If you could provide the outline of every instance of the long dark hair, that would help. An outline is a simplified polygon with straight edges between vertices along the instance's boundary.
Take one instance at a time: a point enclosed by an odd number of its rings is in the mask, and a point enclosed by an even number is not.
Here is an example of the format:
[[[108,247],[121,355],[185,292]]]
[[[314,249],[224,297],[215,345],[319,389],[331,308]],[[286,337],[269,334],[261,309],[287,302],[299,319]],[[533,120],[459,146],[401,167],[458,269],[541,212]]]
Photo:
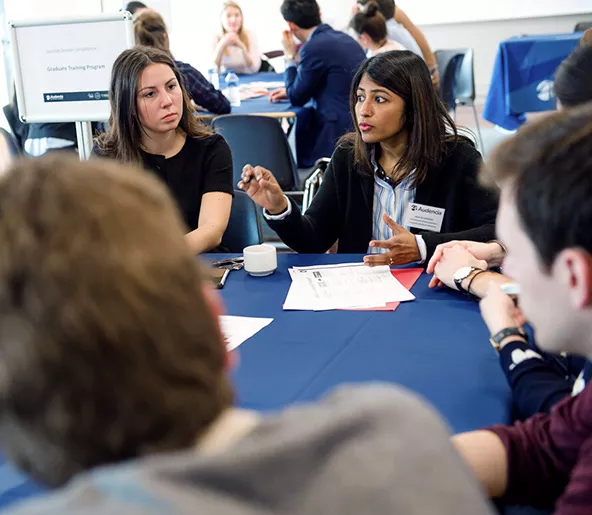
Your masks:
[[[420,184],[425,178],[429,169],[440,164],[450,147],[449,143],[455,143],[462,140],[474,145],[469,138],[459,135],[455,124],[438,97],[432,84],[428,68],[424,61],[414,53],[409,51],[392,51],[379,54],[365,61],[359,66],[352,83],[350,95],[350,109],[355,131],[344,136],[340,142],[353,144],[355,152],[355,162],[359,173],[370,175],[374,173],[370,158],[372,145],[363,141],[356,118],[357,89],[363,76],[367,75],[371,81],[387,89],[403,99],[404,103],[404,129],[408,134],[408,142],[404,153],[392,172],[396,176],[403,178],[414,170],[413,186]]]
[[[109,93],[111,109],[109,121],[109,130],[96,140],[100,154],[124,162],[141,164],[140,148],[142,135],[145,131],[140,122],[137,107],[137,99],[139,78],[142,71],[150,65],[156,63],[166,64],[171,68],[183,93],[183,111],[178,128],[186,133],[188,137],[204,137],[211,134],[194,116],[189,97],[183,83],[183,78],[172,57],[166,52],[150,47],[139,46],[123,51],[118,57],[113,66]]]

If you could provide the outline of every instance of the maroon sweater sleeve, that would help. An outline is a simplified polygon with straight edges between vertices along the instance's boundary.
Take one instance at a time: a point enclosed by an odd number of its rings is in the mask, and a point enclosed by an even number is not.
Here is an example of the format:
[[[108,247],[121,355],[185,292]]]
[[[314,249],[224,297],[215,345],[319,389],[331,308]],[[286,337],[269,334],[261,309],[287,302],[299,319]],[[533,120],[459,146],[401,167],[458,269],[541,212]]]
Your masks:
[[[588,514],[592,505],[592,383],[578,396],[569,398],[555,406],[549,415],[540,414],[511,426],[495,426],[490,428],[502,441],[507,451],[508,459],[508,488],[503,498],[507,503],[531,505],[538,507],[551,507],[555,505],[555,515],[579,515]]]

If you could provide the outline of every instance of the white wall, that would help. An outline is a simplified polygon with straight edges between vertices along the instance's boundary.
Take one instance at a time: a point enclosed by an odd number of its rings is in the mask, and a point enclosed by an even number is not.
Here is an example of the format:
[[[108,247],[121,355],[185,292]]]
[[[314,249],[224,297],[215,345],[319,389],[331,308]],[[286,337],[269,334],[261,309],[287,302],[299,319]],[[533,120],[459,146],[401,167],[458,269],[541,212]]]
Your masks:
[[[61,18],[82,15],[92,14],[101,12],[101,0],[5,0],[6,20],[40,19],[47,18]]]
[[[432,49],[450,49],[472,47],[475,52],[475,75],[478,100],[483,100],[487,93],[499,42],[510,37],[523,34],[545,34],[573,32],[576,23],[583,21],[592,21],[592,11],[590,14],[553,17],[466,23],[445,25],[427,25],[421,27],[430,43]]]
[[[527,18],[510,20],[480,21],[446,24],[422,24],[421,21],[434,21],[429,16],[416,14],[417,22],[426,35],[433,49],[474,48],[475,52],[476,83],[478,98],[483,99],[486,95],[499,42],[510,37],[522,34],[536,34],[572,32],[577,21],[592,20],[592,1],[588,0],[590,14]],[[190,62],[203,71],[211,65],[211,50],[213,35],[221,29],[219,21],[221,0],[206,2],[199,0],[170,0],[173,29],[171,33],[172,49],[178,59]],[[281,0],[239,0],[245,14],[245,25],[257,33],[262,51],[281,48],[280,37],[285,25],[279,11]],[[347,26],[352,2],[348,0],[318,0],[325,20],[338,28]],[[435,0],[401,0],[396,3],[407,11],[418,13],[418,6],[433,5]],[[549,4],[549,0],[541,0],[542,8]],[[482,0],[470,0],[475,4],[484,5]],[[437,0],[438,4],[450,3]],[[478,13],[482,18],[484,13]]]
[[[418,25],[436,24],[498,20],[512,20],[526,18],[559,16],[574,14],[590,13],[592,8],[591,0],[498,0],[491,2],[480,0],[404,0],[397,2]]]
[[[486,95],[497,49],[499,42],[515,35],[571,32],[578,21],[592,20],[592,2],[590,2],[590,14],[524,18],[512,20],[480,21],[446,24],[418,23],[425,33],[433,49],[473,47],[475,51],[476,81],[478,96],[482,98]],[[169,25],[172,50],[176,58],[189,62],[204,72],[211,64],[212,37],[220,30],[220,11],[223,0],[153,0],[154,6],[161,9]],[[119,0],[5,0],[7,19],[60,17],[84,14],[99,13],[103,4],[106,11],[119,9],[124,2]],[[286,27],[279,11],[281,0],[239,0],[244,12],[246,26],[257,33],[261,50],[266,51],[280,48],[281,31]],[[325,20],[337,28],[346,26],[353,0],[318,0]],[[447,3],[440,0],[401,0],[396,3],[410,13],[415,12],[416,22],[431,21],[421,14],[421,8],[436,3]],[[471,0],[483,8],[483,1]],[[541,5],[547,5],[550,0],[540,0]],[[579,0],[569,0],[573,7]]]

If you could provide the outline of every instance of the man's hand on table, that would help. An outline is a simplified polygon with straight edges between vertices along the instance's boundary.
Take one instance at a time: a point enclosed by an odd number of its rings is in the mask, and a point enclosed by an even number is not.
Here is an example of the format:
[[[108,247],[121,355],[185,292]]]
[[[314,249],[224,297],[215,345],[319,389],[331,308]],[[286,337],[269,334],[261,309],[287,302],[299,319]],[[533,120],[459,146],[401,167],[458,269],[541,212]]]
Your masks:
[[[286,88],[280,88],[273,91],[269,94],[269,100],[273,103],[288,99]]]

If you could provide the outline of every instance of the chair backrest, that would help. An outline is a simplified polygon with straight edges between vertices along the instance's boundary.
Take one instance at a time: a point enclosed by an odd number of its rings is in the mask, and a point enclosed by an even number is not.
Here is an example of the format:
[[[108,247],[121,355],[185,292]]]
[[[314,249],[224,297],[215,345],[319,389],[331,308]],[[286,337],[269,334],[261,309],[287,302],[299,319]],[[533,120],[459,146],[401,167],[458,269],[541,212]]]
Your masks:
[[[22,152],[18,145],[16,138],[10,133],[4,129],[0,127],[0,137],[5,143],[7,148],[10,155],[13,159],[22,155]]]
[[[474,54],[473,49],[465,49],[458,52],[462,55],[462,56],[458,65],[454,90],[455,92],[456,99],[461,102],[471,100],[469,101],[474,101],[476,96],[475,88],[474,67]]]
[[[6,119],[12,132],[12,134],[16,141],[18,148],[22,150],[24,146],[24,142],[27,136],[29,128],[29,124],[25,124],[19,119],[18,110],[16,106],[16,96],[10,104],[3,106],[3,112]]]
[[[455,109],[456,101],[454,94],[454,85],[456,76],[457,64],[459,57],[458,50],[438,50],[434,52],[438,66],[440,79],[439,94],[440,98],[449,110]]]
[[[473,49],[456,49],[452,50],[438,50],[434,52],[438,65],[440,76],[440,81],[439,96],[446,106],[450,109],[454,109],[457,102],[461,103],[469,100],[474,101],[475,97],[474,62],[473,53]]]
[[[266,58],[262,58],[260,67],[259,72],[276,72],[276,70]]]
[[[0,127],[0,174],[2,174],[9,168],[13,161],[21,155],[21,152],[13,135],[4,129]]]
[[[255,204],[244,191],[235,190],[228,227],[225,232],[222,239],[222,245],[227,248],[229,252],[236,253],[242,253],[243,249],[248,246],[262,243],[263,239],[260,216]]]
[[[232,152],[234,181],[239,182],[244,164],[260,165],[272,172],[280,185],[285,191],[293,191],[297,183],[297,168],[285,134],[282,129],[278,120],[269,117],[249,115],[226,115],[215,118],[212,123],[215,130],[225,138]]]
[[[574,29],[574,32],[583,32],[591,28],[592,28],[592,21],[587,21],[585,22],[581,22],[577,23]]]

